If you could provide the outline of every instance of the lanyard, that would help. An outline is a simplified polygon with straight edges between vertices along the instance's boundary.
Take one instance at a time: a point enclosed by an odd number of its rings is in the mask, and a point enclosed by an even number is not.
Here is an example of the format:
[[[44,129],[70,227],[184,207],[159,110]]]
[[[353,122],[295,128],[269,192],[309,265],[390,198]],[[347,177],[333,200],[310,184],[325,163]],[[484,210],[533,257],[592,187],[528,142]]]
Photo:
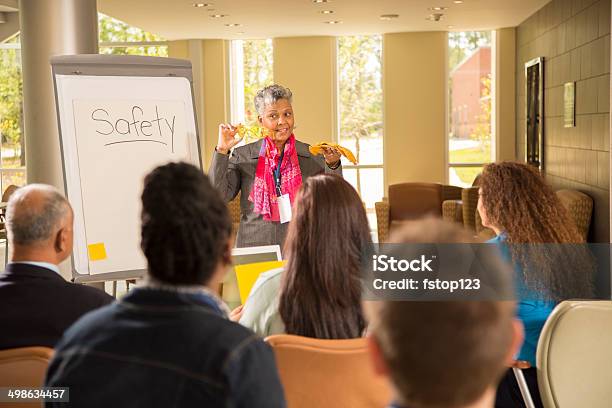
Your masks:
[[[281,166],[284,154],[284,148],[283,150],[280,154],[279,159],[277,166],[273,172],[274,179],[275,183],[276,193],[279,198],[282,194],[281,185]]]

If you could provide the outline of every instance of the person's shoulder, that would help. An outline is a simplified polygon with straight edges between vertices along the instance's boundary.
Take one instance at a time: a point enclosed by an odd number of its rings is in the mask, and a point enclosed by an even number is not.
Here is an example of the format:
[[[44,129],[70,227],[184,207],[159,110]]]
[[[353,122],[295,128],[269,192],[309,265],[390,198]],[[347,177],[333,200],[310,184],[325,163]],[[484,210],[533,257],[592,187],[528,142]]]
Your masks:
[[[316,158],[317,156],[312,155],[310,151],[310,147],[311,145],[305,142],[300,141],[296,139],[295,141],[295,145],[296,151],[299,156]]]
[[[276,285],[280,283],[280,279],[284,269],[283,267],[279,267],[262,273],[259,276],[256,282],[257,286],[263,286]]]
[[[116,303],[111,303],[97,308],[93,308],[86,312],[81,316],[65,331],[61,341],[57,344],[57,349],[64,348],[73,345],[80,345],[87,344],[91,336],[94,336],[101,332],[106,331],[102,329],[110,319],[112,321],[112,316],[115,312],[117,306]]]
[[[295,148],[298,156],[301,160],[312,161],[317,164],[314,168],[318,173],[324,164],[324,159],[323,155],[315,155],[310,152],[310,144],[296,140]]]
[[[231,360],[240,360],[244,355],[254,351],[259,355],[264,350],[270,350],[270,346],[258,335],[248,328],[238,323],[226,319],[220,333],[225,340],[225,341],[218,343],[225,351],[227,358],[226,364]]]
[[[268,347],[261,338],[250,329],[238,323],[219,316],[215,318],[209,319],[207,323],[208,327],[203,330],[197,332],[205,336],[201,339],[208,343],[210,338],[210,332],[214,332],[216,340],[213,347],[217,350],[211,350],[225,356],[226,359],[230,359],[239,358],[240,355],[247,350],[258,349],[262,347]],[[193,336],[200,337],[195,332]]]
[[[260,274],[252,288],[246,302],[270,303],[273,299],[273,295],[278,293],[281,283],[281,276],[283,272],[283,267],[275,269]]]
[[[486,241],[486,243],[500,244],[505,241],[505,238],[503,234],[500,234]]]
[[[299,147],[308,149],[311,145],[309,143],[303,142],[297,139],[295,139],[296,147],[296,149],[299,145]]]
[[[79,302],[83,307],[99,307],[110,303],[115,300],[112,296],[101,290],[93,287],[69,282],[65,282],[64,288],[75,302]]]

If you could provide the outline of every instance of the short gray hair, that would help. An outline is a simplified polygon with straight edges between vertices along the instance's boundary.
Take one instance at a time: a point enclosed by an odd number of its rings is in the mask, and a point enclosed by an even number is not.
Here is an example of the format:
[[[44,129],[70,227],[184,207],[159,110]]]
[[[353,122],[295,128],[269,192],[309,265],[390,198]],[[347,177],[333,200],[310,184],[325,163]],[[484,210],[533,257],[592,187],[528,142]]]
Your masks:
[[[19,245],[27,245],[47,240],[68,213],[70,207],[68,202],[58,190],[52,186],[41,184],[30,184],[15,191],[11,196],[8,202],[6,214],[6,223],[9,240]],[[33,194],[40,194],[42,198],[38,204],[32,197]]]
[[[290,89],[277,84],[273,84],[265,87],[263,89],[259,90],[254,98],[254,102],[256,110],[260,116],[264,113],[265,106],[275,103],[279,100],[286,99],[290,104],[292,101],[292,93]]]

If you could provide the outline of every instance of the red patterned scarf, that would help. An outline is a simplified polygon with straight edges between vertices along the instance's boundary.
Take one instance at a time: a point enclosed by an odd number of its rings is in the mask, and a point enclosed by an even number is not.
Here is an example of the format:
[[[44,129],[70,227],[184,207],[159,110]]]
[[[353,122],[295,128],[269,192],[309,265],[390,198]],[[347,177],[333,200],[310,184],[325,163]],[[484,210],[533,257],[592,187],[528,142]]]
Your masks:
[[[254,212],[262,215],[264,220],[280,222],[280,218],[275,189],[275,185],[273,173],[277,167],[280,153],[272,140],[267,136],[263,142],[259,155],[254,182],[250,193],[249,200],[254,203]],[[283,157],[280,170],[281,180],[281,190],[282,194],[288,194],[292,205],[297,192],[302,183],[302,177],[297,155],[295,138],[293,133],[285,143]]]

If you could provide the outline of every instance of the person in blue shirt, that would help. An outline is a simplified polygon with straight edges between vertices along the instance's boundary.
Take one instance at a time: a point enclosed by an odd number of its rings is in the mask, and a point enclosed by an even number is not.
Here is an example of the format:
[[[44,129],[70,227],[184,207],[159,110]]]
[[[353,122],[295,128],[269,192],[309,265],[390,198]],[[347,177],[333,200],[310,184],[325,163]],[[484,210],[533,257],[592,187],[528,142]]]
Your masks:
[[[546,181],[534,167],[518,162],[491,163],[484,167],[479,186],[478,210],[484,226],[494,230],[496,237],[488,241],[499,246],[502,256],[513,265],[515,273],[515,287],[518,305],[517,316],[523,323],[525,330],[525,341],[516,359],[530,362],[531,368],[523,370],[536,406],[542,406],[538,389],[535,357],[538,340],[545,322],[557,303],[565,299],[592,297],[592,276],[589,272],[588,260],[583,252],[587,249],[582,245],[549,245],[554,244],[582,244],[583,240],[569,214]],[[510,407],[523,406],[523,401],[514,376],[509,369],[498,390],[496,407]]]

